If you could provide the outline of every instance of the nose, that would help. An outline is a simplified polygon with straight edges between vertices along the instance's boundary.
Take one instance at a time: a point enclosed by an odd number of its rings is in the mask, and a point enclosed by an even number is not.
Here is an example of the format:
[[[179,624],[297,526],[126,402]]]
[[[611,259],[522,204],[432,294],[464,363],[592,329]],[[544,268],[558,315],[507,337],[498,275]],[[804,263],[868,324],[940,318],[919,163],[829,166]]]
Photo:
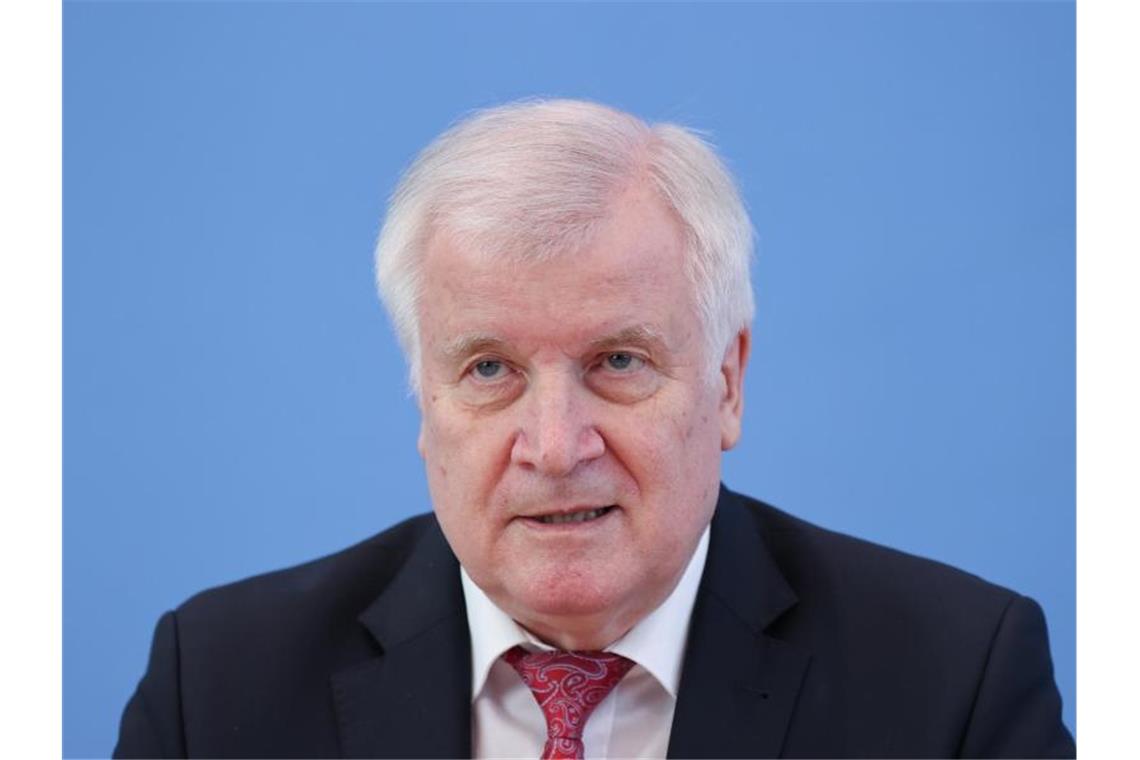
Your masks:
[[[521,411],[523,416],[515,436],[511,452],[511,463],[533,468],[544,476],[559,477],[569,475],[581,464],[601,457],[605,451],[605,443],[595,424],[586,390],[579,387],[579,380],[568,377],[549,377],[531,385]]]

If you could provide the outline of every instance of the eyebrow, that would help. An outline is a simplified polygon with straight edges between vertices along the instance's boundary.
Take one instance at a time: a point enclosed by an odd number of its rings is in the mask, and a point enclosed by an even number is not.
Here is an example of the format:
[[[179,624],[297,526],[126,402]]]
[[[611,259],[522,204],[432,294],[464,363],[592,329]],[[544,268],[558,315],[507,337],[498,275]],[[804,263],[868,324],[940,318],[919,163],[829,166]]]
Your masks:
[[[642,346],[652,350],[664,352],[668,350],[668,344],[661,332],[648,324],[638,324],[621,329],[613,333],[599,337],[588,344],[587,352],[595,353],[631,345]],[[501,350],[509,345],[508,341],[492,333],[471,333],[459,336],[445,343],[440,350],[440,354],[447,362],[456,362],[478,353]]]
[[[477,353],[500,348],[506,345],[505,341],[493,334],[485,333],[472,333],[459,336],[445,343],[440,350],[442,357],[449,362],[455,362]]]
[[[647,324],[640,324],[624,328],[612,334],[604,336],[593,341],[589,345],[591,352],[598,352],[629,345],[636,345],[663,352],[668,349],[668,345],[663,334],[658,330]]]

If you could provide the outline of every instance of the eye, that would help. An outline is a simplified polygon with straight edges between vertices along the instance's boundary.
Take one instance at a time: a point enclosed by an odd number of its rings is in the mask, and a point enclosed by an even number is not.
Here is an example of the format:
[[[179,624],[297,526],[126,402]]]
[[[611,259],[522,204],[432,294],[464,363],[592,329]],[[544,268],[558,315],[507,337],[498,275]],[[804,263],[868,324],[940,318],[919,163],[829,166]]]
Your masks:
[[[494,359],[484,359],[475,363],[470,370],[471,374],[477,379],[484,380],[493,380],[502,376],[506,371],[506,367],[502,361]]]
[[[635,351],[614,351],[598,354],[587,375],[587,381],[594,392],[607,400],[622,404],[632,404],[652,396],[661,385],[664,377],[652,358]]]
[[[604,363],[607,368],[619,372],[627,372],[637,370],[644,364],[644,360],[630,353],[624,352],[614,352],[605,356]]]

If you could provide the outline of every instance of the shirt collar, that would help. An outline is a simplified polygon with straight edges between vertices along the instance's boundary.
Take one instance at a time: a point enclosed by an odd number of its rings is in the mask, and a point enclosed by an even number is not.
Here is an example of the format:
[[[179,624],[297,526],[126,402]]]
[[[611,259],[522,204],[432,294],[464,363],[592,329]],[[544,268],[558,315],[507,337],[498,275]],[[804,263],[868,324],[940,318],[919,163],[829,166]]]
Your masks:
[[[706,558],[709,540],[709,529],[707,525],[679,582],[664,602],[606,650],[632,660],[652,675],[671,696],[676,697],[688,629],[688,625]],[[530,649],[553,649],[534,637],[494,604],[461,567],[461,575],[472,647],[472,700],[478,697],[496,660],[506,651],[516,645],[525,645]]]

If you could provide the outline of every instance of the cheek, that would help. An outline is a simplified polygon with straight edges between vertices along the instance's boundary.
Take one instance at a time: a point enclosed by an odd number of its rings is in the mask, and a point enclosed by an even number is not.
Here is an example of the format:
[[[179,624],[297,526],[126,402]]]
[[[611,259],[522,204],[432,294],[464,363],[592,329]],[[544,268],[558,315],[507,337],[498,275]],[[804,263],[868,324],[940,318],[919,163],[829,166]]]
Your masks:
[[[690,480],[695,472],[705,472],[719,460],[720,449],[719,424],[714,407],[704,399],[698,401],[691,398],[680,400],[673,404],[659,403],[634,429],[636,442],[634,450],[645,452],[644,462],[658,471],[658,478],[664,477],[669,480]]]
[[[488,496],[501,472],[503,441],[493,425],[485,421],[470,421],[455,413],[443,413],[437,408],[426,413],[424,420],[424,461],[432,497],[437,511],[443,514],[456,514],[471,515],[484,511],[488,505]]]
[[[422,454],[429,482],[433,484],[445,485],[450,471],[453,467],[448,460],[449,454],[455,450],[447,444],[445,432],[441,430],[438,424],[431,415],[425,415],[423,421],[420,441]]]
[[[462,502],[464,490],[462,462],[456,459],[463,453],[451,443],[451,433],[434,415],[426,413],[423,421],[422,450],[426,477],[433,508],[447,533],[451,532],[452,523],[468,510]]]
[[[660,548],[669,547],[669,551],[685,550],[707,521],[719,487],[721,450],[719,426],[714,407],[705,399],[699,404],[690,398],[687,403],[679,403],[672,407],[672,414],[660,405],[652,418],[640,421],[636,434],[626,438],[628,452],[640,452],[626,461],[646,500],[651,507],[646,515],[653,525],[654,541]]]

